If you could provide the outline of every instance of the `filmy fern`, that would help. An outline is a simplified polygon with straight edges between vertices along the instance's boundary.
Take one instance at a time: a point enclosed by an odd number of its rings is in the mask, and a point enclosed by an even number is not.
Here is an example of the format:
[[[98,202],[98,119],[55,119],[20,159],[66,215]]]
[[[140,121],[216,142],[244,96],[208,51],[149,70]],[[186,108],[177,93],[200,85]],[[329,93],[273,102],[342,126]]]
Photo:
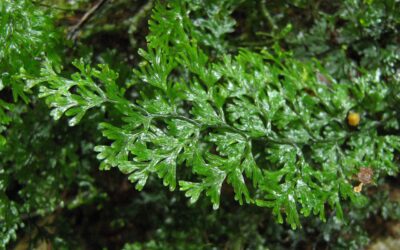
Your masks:
[[[137,80],[131,88],[125,89],[118,82],[118,74],[105,65],[93,68],[80,61],[73,63],[79,71],[68,78],[63,77],[47,63],[41,73],[41,78],[30,80],[31,86],[39,85],[40,94],[52,108],[51,115],[57,120],[63,115],[70,117],[69,124],[74,127],[93,108],[105,110],[113,116],[99,125],[103,135],[110,142],[96,147],[102,170],[117,166],[141,191],[150,175],[157,175],[170,190],[181,189],[193,204],[203,194],[209,197],[215,209],[219,207],[222,187],[226,182],[234,189],[234,197],[240,204],[247,203],[271,208],[279,223],[283,223],[283,213],[287,222],[294,228],[300,225],[299,216],[319,215],[321,220],[325,220],[326,203],[335,211],[337,217],[342,218],[341,200],[348,198],[357,205],[362,205],[367,198],[353,191],[353,177],[362,166],[374,169],[374,179],[397,172],[398,168],[393,162],[393,152],[400,149],[400,138],[384,131],[390,127],[399,127],[392,105],[397,102],[380,102],[381,100],[399,98],[395,80],[391,83],[380,81],[379,72],[368,74],[349,85],[337,82],[326,74],[317,62],[304,62],[293,59],[290,54],[276,47],[271,51],[254,52],[244,49],[230,55],[222,49],[215,55],[207,55],[208,50],[212,44],[199,42],[201,31],[190,18],[191,10],[184,1],[169,1],[168,4],[156,4],[151,20],[147,50],[138,50],[144,61],[134,71]],[[347,113],[354,110],[361,114],[361,123],[354,129],[346,123]]]

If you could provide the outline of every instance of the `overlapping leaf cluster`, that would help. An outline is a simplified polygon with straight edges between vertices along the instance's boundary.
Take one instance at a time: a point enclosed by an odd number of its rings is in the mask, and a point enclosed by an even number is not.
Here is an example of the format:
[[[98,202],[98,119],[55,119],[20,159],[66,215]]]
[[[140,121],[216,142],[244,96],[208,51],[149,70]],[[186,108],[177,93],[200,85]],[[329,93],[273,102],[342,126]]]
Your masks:
[[[384,177],[398,173],[399,126],[398,105],[400,98],[398,63],[398,1],[345,1],[314,5],[315,1],[292,1],[284,3],[277,1],[166,1],[156,5],[150,23],[147,50],[140,50],[142,61],[132,75],[129,69],[138,62],[130,52],[143,45],[140,35],[147,27],[142,9],[153,5],[125,0],[109,1],[83,26],[76,46],[68,51],[84,58],[73,63],[78,72],[69,77],[70,66],[60,73],[57,61],[61,51],[54,50],[57,33],[45,9],[57,10],[61,28],[73,24],[90,5],[88,1],[51,1],[6,1],[0,2],[0,38],[6,45],[0,49],[0,127],[7,142],[0,150],[0,250],[13,239],[18,248],[26,243],[36,247],[44,242],[55,249],[121,247],[127,242],[125,249],[142,249],[255,248],[266,247],[277,249],[330,246],[334,248],[357,249],[369,243],[370,221],[377,220],[376,228],[384,228],[386,222],[400,218],[395,178]],[[360,195],[353,191],[360,166],[374,169],[373,183],[364,187]],[[118,168],[142,191],[138,193],[132,190],[117,172],[98,173],[95,167],[100,161],[101,169]],[[350,110],[361,114],[361,124],[356,127],[347,126],[346,117]],[[289,226],[273,224],[270,211],[280,223],[286,218],[293,228],[303,225],[301,230],[290,230]],[[162,183],[183,193],[160,190]],[[187,206],[183,192],[188,196],[195,205]],[[252,47],[260,37],[265,47]],[[104,200],[100,190],[109,191],[110,197]],[[105,64],[94,68],[89,66],[95,61]],[[210,200],[219,209],[211,212]],[[237,48],[240,43],[250,47],[246,50]],[[93,237],[85,238],[81,232],[90,232]],[[69,65],[69,57],[63,57],[63,65]],[[48,59],[40,73],[40,62]],[[42,103],[44,99],[50,105],[51,111]],[[279,47],[294,51],[293,56]],[[312,57],[321,59],[322,67]],[[99,124],[103,137],[96,130]],[[58,121],[51,121],[49,113]],[[37,99],[37,91],[43,99]]]
[[[5,0],[0,2],[0,42],[2,46],[0,50],[0,249],[4,249],[8,244],[17,238],[17,230],[31,226],[26,224],[26,220],[46,215],[64,206],[64,201],[67,188],[76,188],[78,195],[71,200],[81,202],[83,192],[89,193],[84,202],[88,201],[98,193],[92,185],[93,180],[88,175],[88,161],[84,162],[84,152],[91,152],[86,144],[83,150],[78,144],[84,141],[61,137],[60,134],[67,134],[71,132],[68,127],[62,124],[56,125],[48,116],[48,109],[28,88],[28,82],[22,76],[27,75],[34,78],[39,76],[42,61],[46,59],[54,64],[58,65],[62,50],[58,48],[60,32],[54,27],[50,13],[39,7],[31,1],[20,0],[14,1]]]
[[[24,83],[16,75],[22,69],[37,74],[40,68],[40,63],[44,56],[53,61],[58,61],[59,55],[55,54],[57,50],[55,50],[55,41],[57,33],[49,16],[39,9],[30,1],[21,0],[17,1],[5,0],[0,3],[0,42],[2,45],[0,52],[0,92],[12,91],[13,100],[6,100],[2,98],[0,101],[0,133],[5,130],[5,126],[10,123],[11,119],[7,112],[11,112],[14,107],[12,103],[21,98],[24,102],[28,102],[29,98],[24,91]],[[6,140],[3,135],[0,134],[0,145],[5,144]]]
[[[374,70],[379,68],[383,75],[390,78],[398,74],[397,69],[400,61],[399,54],[398,42],[400,19],[400,3],[394,0],[376,1],[359,1],[347,0],[338,5],[326,6],[324,11],[319,11],[315,13],[312,21],[314,23],[308,31],[304,31],[301,22],[297,23],[293,23],[295,29],[284,39],[295,52],[297,56],[304,57],[314,56],[322,59],[327,69],[332,73],[344,80],[349,80],[353,77],[357,77],[360,73],[358,67],[362,67],[369,70]],[[308,2],[302,5],[300,3],[297,7],[306,9]]]
[[[202,193],[209,197],[215,209],[219,206],[222,186],[226,183],[233,187],[235,199],[240,203],[250,203],[271,208],[281,224],[285,213],[287,222],[295,229],[300,223],[299,213],[305,216],[316,214],[324,221],[327,203],[339,218],[343,217],[341,201],[349,197],[355,204],[362,205],[366,198],[353,192],[353,177],[363,165],[374,169],[376,181],[382,176],[397,173],[397,167],[394,163],[394,150],[400,147],[400,138],[384,131],[399,127],[394,108],[398,99],[398,89],[395,81],[383,83],[378,76],[379,72],[368,74],[351,84],[343,84],[328,76],[316,62],[303,62],[293,59],[291,55],[277,48],[273,51],[252,52],[244,49],[233,55],[221,52],[211,55],[206,54],[212,44],[200,42],[201,32],[190,19],[191,10],[184,1],[171,1],[166,4],[156,4],[150,23],[150,31],[147,50],[138,50],[144,60],[134,72],[137,77],[135,84],[129,89],[121,88],[117,82],[118,74],[105,65],[92,68],[78,61],[74,64],[79,71],[70,78],[64,78],[48,63],[41,73],[42,77],[31,81],[32,85],[40,84],[40,94],[52,108],[52,116],[58,120],[63,114],[70,117],[69,124],[74,126],[93,108],[106,109],[113,118],[98,125],[110,143],[95,147],[103,169],[118,167],[141,190],[151,175],[157,175],[171,191],[178,187],[195,203]],[[345,120],[350,110],[361,112],[362,122],[358,128],[350,128]]]
[[[16,76],[22,68],[34,74],[39,73],[41,59],[47,54],[54,62],[59,55],[52,54],[55,50],[55,39],[56,33],[53,25],[49,17],[42,11],[34,6],[31,1],[12,1],[6,0],[0,2],[0,42],[2,46],[0,50],[0,157],[2,158],[0,162],[0,198],[0,248],[14,237],[20,219],[19,214],[18,204],[10,200],[5,191],[10,188],[12,178],[7,161],[4,157],[4,154],[7,150],[5,146],[8,135],[13,131],[6,128],[15,120],[20,120],[19,116],[25,109],[24,105],[17,101],[22,99],[25,103],[29,102],[29,97],[24,91],[24,82]],[[14,145],[15,148],[21,142],[17,140]],[[13,168],[13,174],[18,174],[17,170]]]

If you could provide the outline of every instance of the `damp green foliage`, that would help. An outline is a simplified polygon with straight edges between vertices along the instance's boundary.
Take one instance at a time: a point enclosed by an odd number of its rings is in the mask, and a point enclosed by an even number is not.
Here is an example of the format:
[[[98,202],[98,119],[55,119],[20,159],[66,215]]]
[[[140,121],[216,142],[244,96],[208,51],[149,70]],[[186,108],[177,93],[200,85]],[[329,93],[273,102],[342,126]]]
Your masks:
[[[333,6],[331,10],[322,10],[315,14],[315,20],[310,30],[306,32],[295,29],[299,27],[294,23],[294,30],[285,40],[294,50],[298,56],[315,56],[323,59],[327,69],[338,77],[349,80],[349,78],[357,76],[359,71],[359,66],[371,70],[379,68],[382,73],[388,77],[392,77],[398,73],[396,67],[400,60],[400,53],[398,45],[398,40],[400,20],[400,3],[394,0],[376,1],[361,1],[347,0],[337,6]]]
[[[0,248],[43,247],[58,249],[295,249],[310,248],[359,249],[370,243],[371,223],[397,222],[400,218],[398,181],[400,141],[399,113],[400,93],[399,1],[347,0],[324,4],[320,1],[306,0],[284,2],[236,0],[208,1],[184,0],[137,2],[126,0],[107,1],[77,28],[76,40],[67,42],[72,28],[93,5],[88,1],[47,0],[43,1],[0,1],[0,77]],[[359,183],[357,175],[365,167],[373,169],[372,182],[364,185],[361,193],[353,190]],[[352,111],[360,114],[360,123],[354,127],[346,119]]]
[[[90,167],[89,163],[91,159],[92,146],[87,141],[81,131],[71,131],[68,126],[61,124],[54,124],[48,114],[49,110],[42,104],[35,103],[36,109],[23,108],[17,111],[20,117],[14,119],[7,131],[7,143],[0,153],[0,162],[1,166],[0,181],[2,193],[0,199],[0,220],[1,226],[0,237],[3,245],[16,237],[16,230],[27,227],[23,220],[47,215],[57,210],[81,205],[103,197],[93,184],[93,178],[88,175]],[[76,188],[78,192],[77,196],[69,197],[68,190]],[[70,134],[70,139],[59,136],[66,133]],[[82,148],[79,144],[84,143]]]
[[[50,17],[42,10],[38,8],[30,1],[21,0],[17,1],[0,1],[0,41],[2,45],[0,52],[0,174],[0,248],[16,237],[16,230],[22,225],[21,214],[31,211],[45,211],[54,209],[53,202],[56,196],[49,193],[56,180],[55,174],[45,172],[45,180],[38,188],[34,187],[38,179],[42,180],[39,175],[35,175],[33,170],[23,168],[36,160],[31,149],[20,147],[21,143],[35,143],[35,138],[28,137],[27,133],[28,129],[22,126],[22,115],[27,109],[26,103],[30,102],[32,98],[26,91],[25,81],[18,77],[19,72],[25,71],[38,76],[40,71],[41,63],[45,57],[56,64],[59,60],[56,47],[58,34]],[[16,184],[15,179],[20,179],[27,184],[24,190],[21,190],[21,196],[27,198],[26,203],[21,204],[9,198],[7,192],[13,189]],[[39,122],[33,121],[37,127],[46,129],[45,125]],[[22,142],[29,138],[33,141]],[[53,158],[53,168],[56,166]],[[46,195],[50,199],[45,199]],[[56,153],[62,154],[62,151]]]
[[[225,182],[233,187],[235,200],[242,204],[246,203],[271,208],[279,223],[287,222],[294,229],[300,225],[300,216],[319,216],[324,222],[326,205],[330,205],[339,219],[343,218],[341,202],[348,198],[357,206],[365,203],[365,197],[354,192],[352,186],[352,176],[356,175],[361,166],[371,166],[376,180],[387,175],[395,175],[397,171],[393,152],[400,147],[399,136],[377,133],[384,123],[398,127],[395,110],[397,81],[382,82],[375,72],[359,78],[351,85],[338,82],[324,73],[317,63],[299,61],[277,47],[272,51],[252,52],[243,48],[234,54],[220,53],[211,60],[196,38],[197,28],[190,19],[190,11],[185,4],[179,1],[171,1],[167,5],[157,4],[151,17],[147,48],[138,50],[143,60],[134,72],[137,77],[136,90],[140,95],[136,98],[126,98],[125,90],[116,83],[118,75],[104,64],[94,68],[79,62],[73,63],[79,71],[68,78],[62,77],[48,64],[43,68],[40,79],[39,96],[44,98],[52,109],[51,114],[57,120],[64,114],[70,117],[68,124],[75,127],[90,109],[109,109],[119,113],[119,122],[104,121],[98,127],[111,143],[95,147],[103,170],[116,166],[142,191],[150,175],[158,176],[170,190],[181,189],[192,202],[196,202],[202,194],[208,196],[216,210],[219,206],[222,186]],[[346,122],[346,115],[353,110],[361,110],[362,122],[356,130],[351,130]],[[186,177],[179,176],[188,169],[192,173]],[[254,147],[263,148],[258,153]]]
[[[58,33],[55,29],[49,16],[43,11],[39,9],[30,1],[20,0],[16,1],[8,0],[0,2],[0,42],[2,45],[0,52],[0,92],[12,91],[12,100],[0,100],[0,147],[6,143],[6,139],[2,133],[11,120],[10,116],[6,114],[12,112],[15,108],[13,103],[21,99],[26,103],[29,102],[29,96],[25,93],[23,80],[19,79],[16,75],[22,70],[26,70],[35,74],[39,74],[40,62],[46,57],[55,62],[59,60],[59,55],[56,54],[56,41]]]

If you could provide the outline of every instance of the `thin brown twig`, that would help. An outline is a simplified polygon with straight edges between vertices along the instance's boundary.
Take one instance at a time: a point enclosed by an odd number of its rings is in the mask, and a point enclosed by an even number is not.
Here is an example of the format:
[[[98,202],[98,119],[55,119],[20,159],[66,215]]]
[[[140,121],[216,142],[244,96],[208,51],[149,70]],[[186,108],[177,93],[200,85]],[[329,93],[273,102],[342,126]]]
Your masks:
[[[73,26],[67,36],[68,39],[72,40],[76,40],[79,31],[84,25],[94,14],[97,11],[107,2],[110,0],[99,0],[96,4],[85,13],[77,24]]]

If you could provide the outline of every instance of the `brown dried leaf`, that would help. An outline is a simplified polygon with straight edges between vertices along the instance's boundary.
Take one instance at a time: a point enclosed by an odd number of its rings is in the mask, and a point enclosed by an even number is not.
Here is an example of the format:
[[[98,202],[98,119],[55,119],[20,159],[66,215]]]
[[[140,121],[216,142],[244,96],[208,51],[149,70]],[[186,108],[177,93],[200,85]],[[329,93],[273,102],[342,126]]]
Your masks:
[[[357,175],[359,181],[364,184],[370,184],[372,182],[373,174],[373,170],[370,168],[366,167],[362,167],[361,169],[360,167],[359,173]]]

